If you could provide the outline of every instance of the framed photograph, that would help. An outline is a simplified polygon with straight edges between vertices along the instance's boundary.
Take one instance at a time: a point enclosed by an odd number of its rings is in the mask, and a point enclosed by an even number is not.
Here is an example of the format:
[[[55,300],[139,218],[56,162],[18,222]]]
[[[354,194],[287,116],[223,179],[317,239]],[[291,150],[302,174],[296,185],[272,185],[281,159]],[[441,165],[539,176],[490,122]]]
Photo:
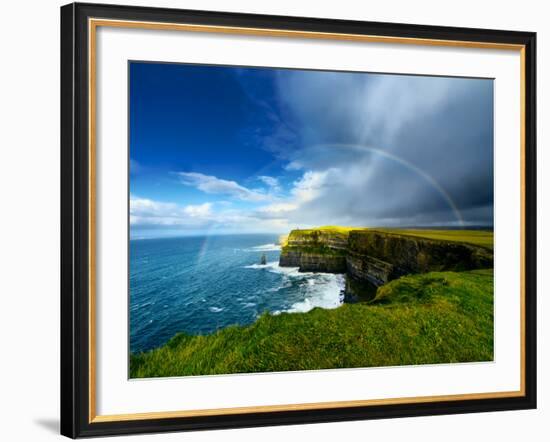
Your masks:
[[[289,424],[536,408],[536,292],[535,33],[89,4],[72,4],[61,7],[61,433],[72,437]]]

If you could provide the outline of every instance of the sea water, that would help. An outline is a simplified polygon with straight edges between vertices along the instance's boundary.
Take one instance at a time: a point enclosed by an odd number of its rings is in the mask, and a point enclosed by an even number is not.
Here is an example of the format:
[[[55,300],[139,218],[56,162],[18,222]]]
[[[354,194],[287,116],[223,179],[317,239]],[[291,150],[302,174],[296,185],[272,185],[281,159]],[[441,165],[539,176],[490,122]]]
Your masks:
[[[151,239],[134,239],[130,241],[129,259],[130,275],[129,280],[130,352],[146,351],[164,344],[179,331],[194,335],[211,333],[230,325],[247,325],[252,323],[264,312],[275,315],[284,312],[301,314],[316,307],[327,308],[337,308],[343,303],[344,276],[324,273],[299,272],[297,268],[279,267],[280,248],[277,235],[220,235],[196,237]],[[267,259],[266,264],[262,266],[261,259],[264,253]]]

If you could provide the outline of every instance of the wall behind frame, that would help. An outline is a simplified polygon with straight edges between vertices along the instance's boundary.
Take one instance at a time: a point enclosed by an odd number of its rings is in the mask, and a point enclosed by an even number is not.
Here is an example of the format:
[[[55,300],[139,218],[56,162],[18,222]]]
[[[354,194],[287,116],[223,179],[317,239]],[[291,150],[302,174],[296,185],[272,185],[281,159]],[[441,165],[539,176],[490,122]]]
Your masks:
[[[0,322],[3,363],[0,367],[1,409],[6,417],[0,427],[0,435],[7,440],[58,440],[59,380],[59,115],[59,7],[66,2],[54,0],[29,0],[4,4],[1,32],[2,67],[0,71],[0,115],[3,119],[0,134],[0,287],[3,313]],[[550,176],[543,174],[546,163],[550,168],[550,153],[541,147],[550,144],[550,137],[545,130],[550,93],[544,79],[550,76],[550,63],[544,55],[550,47],[549,16],[544,3],[533,0],[520,2],[465,0],[449,3],[431,0],[370,2],[343,0],[336,2],[299,2],[288,0],[257,2],[250,0],[150,0],[142,1],[120,0],[122,4],[288,15],[534,31],[538,31],[538,111],[539,227],[550,223],[550,202],[543,197],[550,188]],[[550,287],[544,276],[544,263],[550,261],[550,238],[542,227],[539,231],[539,336],[539,410],[529,411],[370,421],[193,433],[138,436],[119,439],[130,441],[215,441],[221,438],[228,442],[299,440],[332,441],[344,437],[348,440],[373,439],[423,441],[463,441],[469,439],[511,441],[529,437],[537,441],[550,432],[550,386],[544,373],[548,371],[550,351],[540,344],[550,338],[550,322],[540,320],[550,306],[550,301],[544,295]]]

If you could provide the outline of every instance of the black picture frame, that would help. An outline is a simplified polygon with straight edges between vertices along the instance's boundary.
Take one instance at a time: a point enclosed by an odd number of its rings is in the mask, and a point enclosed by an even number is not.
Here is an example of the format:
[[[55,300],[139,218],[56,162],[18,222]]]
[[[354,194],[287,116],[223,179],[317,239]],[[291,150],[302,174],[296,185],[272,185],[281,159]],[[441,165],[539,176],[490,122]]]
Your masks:
[[[536,85],[536,33],[523,32],[324,19],[141,7],[74,3],[61,7],[61,390],[61,434],[72,438],[81,437],[140,433],[231,428],[415,416],[419,416],[536,408]],[[178,23],[262,29],[273,29],[322,33],[349,34],[452,41],[522,45],[524,53],[524,239],[524,368],[524,396],[361,406],[232,414],[209,416],[152,418],[103,422],[90,420],[90,310],[89,301],[90,255],[89,230],[90,222],[89,154],[88,150],[89,130],[89,64],[89,18],[97,18],[168,23]]]

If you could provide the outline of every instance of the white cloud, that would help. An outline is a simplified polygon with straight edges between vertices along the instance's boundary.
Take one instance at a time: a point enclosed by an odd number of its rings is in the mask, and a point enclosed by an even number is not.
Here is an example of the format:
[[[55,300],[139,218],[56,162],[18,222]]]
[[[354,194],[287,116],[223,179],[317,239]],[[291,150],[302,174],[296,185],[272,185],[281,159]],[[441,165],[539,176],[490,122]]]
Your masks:
[[[133,225],[187,225],[197,227],[208,224],[212,222],[212,203],[207,203],[196,205],[192,205],[180,206],[174,203],[168,203],[155,201],[150,199],[130,196],[130,223]]]
[[[210,203],[202,203],[204,204],[196,205],[190,205],[186,206],[183,210],[184,213],[192,217],[205,217],[211,215],[211,210],[212,204]]]
[[[306,171],[301,178],[294,182],[289,197],[259,208],[256,212],[260,217],[274,219],[285,219],[290,216],[297,213],[302,205],[316,199],[322,195],[323,188],[327,180],[328,175],[337,171],[335,169],[331,169],[324,171]]]
[[[139,216],[142,215],[153,216],[157,214],[164,214],[162,215],[174,214],[178,211],[178,207],[175,203],[167,203],[155,201],[150,199],[142,198],[131,196],[130,199],[130,214]]]
[[[314,200],[321,194],[321,190],[325,184],[327,177],[335,169],[330,169],[325,171],[307,171],[303,174],[302,178],[294,182],[294,186],[291,192],[298,204]]]
[[[299,205],[289,202],[284,203],[274,203],[267,206],[262,207],[258,209],[258,212],[263,213],[274,215],[283,215],[286,213],[297,209]]]
[[[252,190],[240,185],[234,181],[217,178],[217,177],[195,172],[180,172],[178,174],[183,184],[194,187],[206,193],[213,194],[221,194],[231,196],[241,200],[254,202],[263,201],[270,199],[270,196],[258,190]]]
[[[269,190],[276,193],[281,191],[281,187],[280,186],[279,181],[277,178],[269,176],[258,176],[258,179],[268,186],[271,189]]]
[[[258,216],[255,212],[230,208],[226,208],[220,211],[213,211],[213,203],[205,203],[197,205],[187,205],[183,206],[170,202],[161,202],[146,198],[142,198],[132,195],[130,199],[130,223],[133,228],[164,227],[171,227],[186,232],[218,231],[229,232],[263,232],[286,231],[289,227],[285,219],[274,216]],[[216,206],[224,206],[216,202]]]

